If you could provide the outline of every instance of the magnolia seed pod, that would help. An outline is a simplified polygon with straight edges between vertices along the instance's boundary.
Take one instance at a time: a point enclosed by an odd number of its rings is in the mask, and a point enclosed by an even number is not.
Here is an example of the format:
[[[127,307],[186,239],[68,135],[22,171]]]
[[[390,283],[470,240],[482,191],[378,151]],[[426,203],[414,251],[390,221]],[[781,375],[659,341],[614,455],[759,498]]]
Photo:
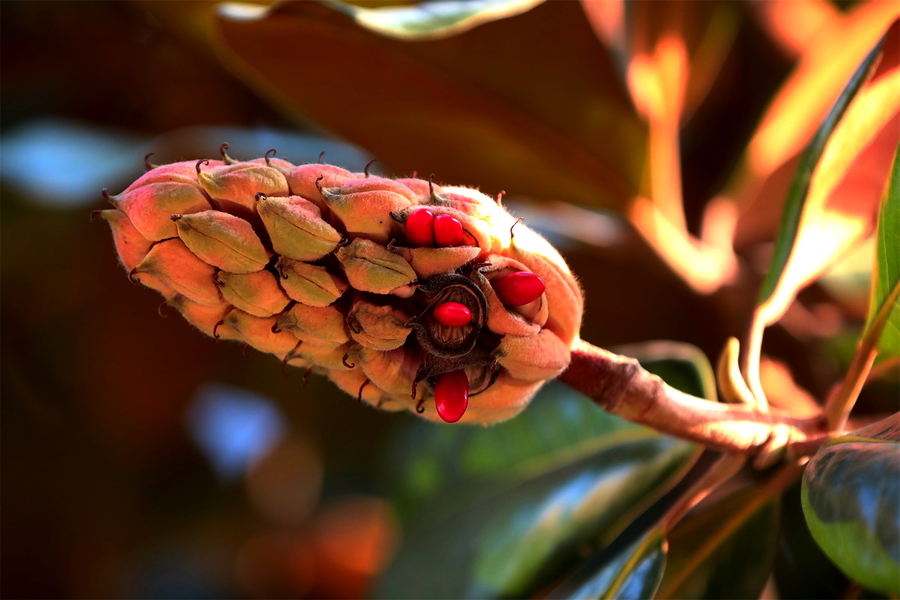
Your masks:
[[[397,349],[405,343],[412,329],[407,324],[409,317],[404,312],[389,305],[377,305],[362,298],[357,298],[352,305],[347,317],[347,325],[352,339],[368,349],[383,351]]]
[[[266,156],[262,158],[256,158],[246,162],[263,165],[276,169],[284,175],[294,170],[296,166],[286,160],[270,156],[270,154],[274,154],[274,149],[266,153]],[[241,162],[239,161],[231,161],[234,162]]]
[[[197,167],[198,161],[186,161],[157,166],[150,169],[134,182],[126,188],[125,192],[147,185],[155,183],[186,183],[201,189],[199,182]],[[211,167],[222,166],[224,162],[216,160],[205,160],[200,162]]]
[[[147,274],[161,281],[166,285],[187,298],[200,304],[211,306],[220,304],[222,300],[218,287],[214,282],[215,268],[192,253],[182,241],[176,238],[154,244],[144,259],[133,269],[132,274],[140,279],[142,274]]]
[[[174,215],[172,219],[177,227],[177,234],[189,249],[201,259],[225,271],[236,273],[250,273],[262,270],[267,264],[269,259],[267,251],[249,223],[242,219],[221,211],[208,210],[188,215]]]
[[[290,298],[307,306],[323,307],[333,304],[349,287],[349,283],[340,276],[332,274],[323,266],[314,265],[284,257],[282,257],[275,266],[281,275],[281,286]]]
[[[290,193],[287,181],[282,173],[277,169],[267,166],[250,162],[242,162],[199,171],[199,183],[211,198],[236,203],[253,210],[258,193],[273,196],[286,196]]]
[[[436,210],[452,215],[461,222],[466,233],[477,240],[477,245],[487,252],[501,255],[510,244],[511,232],[517,221],[508,213],[478,191],[465,188],[449,187],[442,189],[439,198],[442,207]]]
[[[464,370],[458,370],[439,376],[434,387],[434,398],[436,412],[443,421],[449,423],[458,422],[464,415],[468,407],[469,393],[469,380]]]
[[[569,364],[571,357],[570,347],[565,343],[549,329],[542,329],[537,335],[524,337],[508,335],[504,337],[495,353],[498,363],[514,378],[527,381],[543,381],[556,378]]]
[[[366,377],[379,388],[396,397],[409,397],[412,403],[411,394],[412,386],[418,367],[418,361],[414,359],[412,354],[401,348],[388,351],[379,351],[367,348],[359,348],[350,353],[350,360],[358,363]]]
[[[493,423],[506,420],[518,414],[531,400],[545,382],[534,382],[519,380],[502,371],[498,377],[489,388],[471,398],[466,413],[460,421],[464,423]],[[428,417],[427,412],[424,416]]]
[[[491,248],[491,236],[466,214],[444,204],[439,204],[426,207],[414,206],[393,213],[396,220],[403,224],[403,233],[409,247],[429,247],[433,246],[444,247],[473,246],[486,250]]]
[[[414,178],[394,180],[354,173],[328,165],[295,165],[268,157],[238,163],[223,153],[223,162],[178,163],[152,169],[117,198],[118,209],[100,213],[112,228],[118,253],[134,278],[160,291],[185,318],[210,336],[240,340],[288,364],[327,374],[346,392],[379,408],[412,410],[428,419],[452,423],[492,423],[518,414],[544,382],[565,370],[577,341],[582,312],[580,288],[557,251],[507,212],[497,202],[474,189],[436,186],[430,181]]]
[[[131,271],[136,265],[140,263],[150,250],[152,242],[146,239],[132,224],[125,213],[117,209],[100,210],[98,215],[107,222],[112,230],[115,247],[121,263],[127,271]]]
[[[215,338],[240,340],[241,336],[238,332],[230,327],[221,325],[221,323],[229,312],[233,310],[232,306],[224,302],[219,304],[210,306],[199,304],[180,294],[177,294],[167,300],[167,304],[177,310],[188,322],[207,335]]]
[[[411,199],[415,204],[432,204],[436,197],[435,194],[440,193],[440,187],[427,180],[415,178],[399,178],[394,181],[410,190],[413,195]]]
[[[476,246],[465,246],[463,247],[443,247],[439,248],[421,247],[410,248],[404,247],[397,247],[392,250],[407,261],[420,279],[426,279],[439,274],[451,272],[475,260],[481,253],[481,249]]]
[[[338,249],[336,255],[345,270],[348,281],[353,288],[377,294],[391,294],[406,298],[412,296],[415,291],[413,284],[417,279],[417,275],[407,261],[383,246],[364,238],[357,238],[349,244]]]
[[[348,394],[375,407],[391,411],[403,410],[405,406],[393,399],[371,383],[362,371],[358,369],[349,370],[342,368],[327,371],[328,376],[337,386]]]
[[[523,263],[504,256],[492,257],[491,263],[473,272],[472,279],[479,285],[491,308],[488,326],[491,330],[501,334],[524,335],[535,333],[537,329],[544,326],[549,316],[549,305],[545,300],[545,283],[535,274],[530,272]]]
[[[298,348],[301,342],[288,331],[281,331],[276,327],[277,317],[255,317],[238,309],[233,309],[224,319],[224,325],[231,328],[240,333],[242,339],[259,351],[276,355],[281,359]]]
[[[548,313],[546,321],[541,325],[556,333],[567,345],[573,345],[577,341],[583,314],[583,296],[579,285],[559,256],[558,252],[542,237],[531,230],[523,227],[520,232],[517,228],[510,250],[510,256],[524,266],[526,270],[534,273],[541,278],[546,288],[545,297],[553,299],[553,307]]]
[[[298,166],[289,172],[284,173],[292,195],[302,197],[312,202],[328,213],[328,209],[319,190],[325,188],[339,188],[343,182],[353,178],[353,174],[342,168],[326,164],[308,164]]]
[[[176,225],[170,220],[170,215],[194,213],[207,210],[211,207],[204,193],[194,184],[172,182],[170,183],[152,183],[138,187],[109,198],[110,202],[117,208],[123,211],[137,230],[148,240],[155,241],[177,237]]]
[[[270,197],[260,196],[257,205],[257,209],[267,229],[275,252],[297,261],[315,261],[333,252],[342,239],[343,235],[322,219],[320,210],[314,203],[298,196],[282,197]]]
[[[168,282],[155,276],[145,273],[138,273],[133,270],[129,273],[129,278],[134,282],[138,282],[145,286],[158,292],[165,298],[169,298],[179,293]]]
[[[353,343],[347,343],[336,347],[328,345],[321,345],[314,342],[310,342],[304,341],[297,349],[295,353],[298,357],[310,363],[329,370],[348,370],[356,368],[356,364],[348,361],[349,354],[353,348]]]
[[[408,323],[415,330],[418,343],[435,357],[457,359],[472,352],[476,345],[487,317],[486,312],[487,308],[484,296],[475,284],[463,276],[454,274],[445,274],[433,278],[420,285],[420,289],[430,301],[431,305],[422,313]],[[468,310],[470,317],[469,322],[463,326],[446,325],[433,311],[445,303],[455,303]]]
[[[223,297],[237,308],[256,317],[269,317],[284,310],[290,301],[288,297],[281,288],[275,275],[264,270],[246,274],[239,274],[222,271],[217,274],[216,281],[220,286]]]
[[[411,190],[392,180],[374,177],[367,178],[346,181],[339,188],[322,188],[321,195],[333,214],[339,218],[348,236],[352,237],[361,236],[380,244],[385,244],[397,235],[399,224],[391,217],[391,213],[402,211],[411,205],[415,197]]]
[[[280,317],[277,322],[277,327],[291,332],[297,337],[305,342],[331,348],[343,345],[350,340],[346,327],[344,314],[334,306],[316,307],[295,304],[291,309]]]

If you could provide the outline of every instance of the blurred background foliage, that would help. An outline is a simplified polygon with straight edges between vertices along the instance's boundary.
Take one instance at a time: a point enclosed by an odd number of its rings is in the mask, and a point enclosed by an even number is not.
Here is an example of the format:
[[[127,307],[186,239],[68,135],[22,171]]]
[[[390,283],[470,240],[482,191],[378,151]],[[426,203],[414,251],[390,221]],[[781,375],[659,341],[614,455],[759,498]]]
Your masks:
[[[160,298],[127,282],[104,225],[87,220],[105,186],[117,192],[144,170],[141,157],[152,151],[155,163],[214,156],[223,141],[236,158],[256,158],[271,148],[293,163],[312,162],[324,150],[328,161],[359,172],[372,157],[381,174],[435,173],[440,182],[477,186],[490,195],[506,190],[506,204],[559,246],[584,284],[588,306],[582,337],[601,347],[665,338],[687,342],[714,358],[728,335],[743,335],[772,245],[784,196],[800,151],[846,79],[840,72],[774,117],[769,102],[786,81],[841,51],[824,51],[823,30],[862,50],[883,31],[888,2],[705,3],[633,5],[628,40],[601,7],[571,2],[508,2],[510,14],[436,40],[425,33],[393,20],[388,38],[375,18],[324,3],[293,2],[254,22],[252,6],[217,14],[215,2],[6,2],[0,3],[2,256],[2,594],[7,597],[353,597],[364,595],[514,595],[540,593],[606,545],[670,489],[697,456],[690,447],[607,417],[560,386],[550,386],[523,416],[493,430],[450,429],[359,406],[323,379],[281,374],[276,359],[204,337],[158,306]],[[872,253],[853,243],[854,252],[818,284],[806,288],[765,340],[762,378],[772,400],[822,398],[846,367],[865,316]],[[667,172],[682,191],[686,231],[702,238],[711,199],[742,194],[745,219],[735,236],[739,274],[709,287],[666,255],[632,210],[632,198],[653,192],[647,163],[667,126],[679,133],[680,162]],[[783,597],[841,597],[849,584],[817,551],[799,521],[795,495],[749,512],[727,548],[758,545],[762,562],[773,562]],[[588,537],[562,536],[544,557],[522,556],[530,575],[489,569],[521,540],[496,519],[532,512],[546,500],[575,503],[573,528]],[[627,72],[635,56],[653,55],[654,44],[672,21],[681,27],[690,76],[666,82],[678,67],[662,69],[661,86],[680,85],[679,113],[669,117]],[[416,548],[440,548],[447,562],[472,549],[457,538],[429,537],[431,520],[485,537],[471,581],[454,578]],[[895,411],[896,376],[863,390],[861,414]],[[590,492],[649,463],[626,507]],[[715,597],[725,589],[696,566],[666,591]],[[778,152],[758,160],[751,140],[765,114],[772,120]],[[761,591],[768,574],[739,572],[740,591]],[[711,523],[700,515],[680,535],[686,545]],[[511,504],[502,489],[533,499],[531,508]],[[710,396],[690,375],[679,387]],[[753,529],[775,533],[783,509],[781,536],[760,539]],[[711,561],[727,561],[728,551],[707,547]],[[402,544],[401,561],[375,586]],[[666,380],[697,369],[693,359]],[[848,49],[850,72],[860,60]]]

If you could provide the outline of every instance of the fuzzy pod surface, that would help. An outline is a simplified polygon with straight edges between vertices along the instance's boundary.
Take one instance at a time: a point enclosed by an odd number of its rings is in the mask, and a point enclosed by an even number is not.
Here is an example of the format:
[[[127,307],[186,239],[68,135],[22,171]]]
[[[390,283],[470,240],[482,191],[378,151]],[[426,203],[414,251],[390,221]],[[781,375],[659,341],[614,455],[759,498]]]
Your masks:
[[[386,410],[409,410],[434,421],[487,424],[512,418],[526,406],[543,383],[558,376],[569,364],[571,350],[578,342],[583,306],[581,289],[560,254],[541,237],[509,214],[497,201],[471,188],[442,186],[416,178],[388,179],[324,164],[293,165],[281,159],[235,160],[223,153],[223,159],[184,162],[154,167],[118,196],[107,196],[115,208],[99,213],[112,229],[117,253],[132,280],[159,291],[186,320],[207,335],[240,342],[276,356],[284,366],[300,367],[325,375],[358,400]]]

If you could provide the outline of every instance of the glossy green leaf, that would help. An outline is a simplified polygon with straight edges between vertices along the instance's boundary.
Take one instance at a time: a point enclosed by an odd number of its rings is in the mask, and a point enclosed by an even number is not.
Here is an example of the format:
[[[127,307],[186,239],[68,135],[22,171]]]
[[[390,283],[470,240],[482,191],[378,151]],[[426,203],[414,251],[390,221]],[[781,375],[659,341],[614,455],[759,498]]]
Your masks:
[[[518,597],[531,594],[576,562],[579,550],[588,549],[607,531],[621,529],[620,521],[634,519],[636,507],[644,506],[671,485],[693,453],[689,444],[644,431],[636,432],[601,451],[567,465],[513,484],[499,482],[463,498],[457,494],[434,500],[410,528],[395,562],[383,580],[379,592],[382,597]]]
[[[413,427],[410,435],[389,458],[390,469],[400,473],[395,490],[409,522],[401,549],[377,591],[382,597],[496,597],[529,595],[578,567],[584,552],[592,552],[612,541],[623,529],[679,480],[696,455],[695,446],[629,423],[601,411],[582,396],[559,384],[551,384],[520,417],[487,429],[452,427]],[[606,562],[597,572],[616,573],[613,590],[646,590],[655,586],[654,575],[661,567],[662,554],[647,546],[615,557],[627,567],[626,573]],[[685,390],[700,395],[704,392],[695,358],[680,360]],[[646,364],[649,369],[663,364],[674,373],[677,360],[659,358]],[[597,579],[589,589],[603,584]]]
[[[634,114],[611,59],[589,26],[579,4],[572,2],[548,2],[511,17],[506,15],[527,7],[529,3],[507,2],[452,3],[442,10],[461,9],[451,18],[434,18],[435,5],[428,3],[412,7],[367,9],[332,3],[295,1],[280,3],[269,9],[226,3],[215,21],[216,38],[223,61],[249,84],[299,118],[308,119],[369,150],[399,175],[435,173],[437,182],[460,185],[479,185],[488,193],[499,191],[614,208],[622,208],[638,187],[645,153],[646,128]],[[466,21],[482,23],[450,37],[424,40]]]
[[[816,541],[832,561],[847,574],[865,587],[892,595],[900,595],[900,413],[867,427],[835,438],[822,448],[808,464],[803,476],[802,503],[806,521]]]
[[[638,600],[652,598],[661,580],[666,561],[665,541],[661,530],[654,529],[610,557],[598,556],[601,567],[580,572],[551,593],[550,597],[564,597],[572,600],[594,598],[602,599],[613,598],[625,600],[630,599]]]
[[[555,464],[562,464],[598,451],[620,439],[627,439],[642,428],[629,422],[602,412],[582,396],[563,385],[554,382],[546,386],[521,417],[487,428],[463,427],[436,427],[432,424],[415,420],[396,440],[388,461],[389,469],[385,476],[391,481],[394,497],[402,509],[414,509],[433,498],[502,478],[523,478],[532,473],[540,472]]]
[[[437,427],[415,419],[403,434],[397,436],[388,461],[389,468],[386,476],[402,509],[411,508],[435,496],[453,492],[462,486],[492,481],[498,478],[523,477],[557,463],[564,463],[600,450],[619,439],[641,429],[637,425],[605,413],[567,386],[553,382],[548,384],[522,416],[490,428],[452,427]],[[703,352],[692,345],[665,341],[637,344],[616,348],[617,352],[637,358],[644,367],[677,389],[699,397],[715,399],[715,382],[711,367]]]
[[[780,524],[781,525],[773,569],[775,584],[781,598],[840,598],[845,596],[849,583],[846,577],[827,557],[814,540],[806,524],[801,503],[801,482],[799,481],[782,495]]]
[[[880,320],[879,316],[882,311],[890,311],[880,317],[885,319],[883,328],[877,347],[880,351],[894,355],[900,355],[900,300],[897,290],[900,285],[900,147],[899,145],[881,204],[877,234],[877,252],[871,292],[869,312],[865,332],[868,333]]]
[[[883,38],[866,56],[850,79],[802,155],[788,193],[770,266],[762,285],[758,302],[760,307],[772,301],[779,286],[800,232],[800,226],[813,174],[828,141],[851,102],[866,82],[877,64],[882,50]]]
[[[700,513],[689,515],[669,533],[669,554],[666,570],[656,598],[758,598],[770,574],[778,535],[779,503],[777,499],[760,498],[760,486],[752,486],[723,500]]]

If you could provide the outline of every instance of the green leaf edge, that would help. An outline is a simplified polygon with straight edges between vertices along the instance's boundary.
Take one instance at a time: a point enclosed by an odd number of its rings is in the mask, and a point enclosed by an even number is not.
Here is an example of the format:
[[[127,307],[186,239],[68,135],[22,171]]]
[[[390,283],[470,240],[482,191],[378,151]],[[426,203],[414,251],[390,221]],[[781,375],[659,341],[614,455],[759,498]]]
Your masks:
[[[881,331],[877,333],[878,339],[877,350],[895,355],[900,354],[900,291],[900,144],[898,144],[891,170],[881,203],[876,234],[877,248],[873,272],[869,309],[863,337],[867,337],[881,324]],[[884,330],[893,319],[897,333],[897,347],[885,346]],[[892,259],[895,263],[895,280],[891,286],[889,264]],[[887,309],[887,314],[880,314]]]
[[[788,193],[770,266],[760,290],[757,306],[761,306],[770,299],[776,290],[789,260],[798,234],[802,215],[806,202],[813,172],[824,151],[826,144],[855,96],[866,82],[877,64],[886,36],[885,34],[865,57],[850,79],[802,155]]]
[[[852,521],[838,524],[826,524],[819,520],[811,506],[807,481],[803,476],[801,491],[801,503],[806,523],[816,543],[833,563],[846,575],[867,588],[893,596],[900,596],[900,564],[893,561],[879,544],[872,544],[867,555],[870,559],[874,553],[876,562],[880,565],[886,565],[884,571],[893,574],[893,580],[889,577],[883,579],[881,574],[873,570],[871,562],[865,565],[846,559],[849,554],[843,553],[839,556],[829,544],[823,544],[822,540],[831,539],[836,535],[842,539],[863,539],[871,535],[864,524]],[[831,531],[839,528],[840,532],[836,534]]]
[[[666,541],[662,527],[656,527],[648,533],[628,559],[622,569],[601,597],[605,600],[610,600],[618,598],[623,587],[628,581],[634,568],[638,566],[654,553],[661,554],[662,564],[655,584],[653,588],[652,595],[657,591],[664,572],[667,554]]]
[[[713,536],[705,540],[695,552],[694,559],[682,567],[685,574],[674,580],[667,581],[667,587],[664,591],[670,596],[680,588],[712,555],[722,544],[726,543],[731,536],[738,532],[746,522],[764,510],[773,509],[778,514],[777,504],[781,499],[773,495],[772,490],[766,489],[758,489],[752,496],[749,489],[740,491],[735,494],[747,493],[750,497],[746,505],[733,514],[731,518],[721,522],[714,532]],[[726,503],[733,498],[733,496],[721,500]]]

